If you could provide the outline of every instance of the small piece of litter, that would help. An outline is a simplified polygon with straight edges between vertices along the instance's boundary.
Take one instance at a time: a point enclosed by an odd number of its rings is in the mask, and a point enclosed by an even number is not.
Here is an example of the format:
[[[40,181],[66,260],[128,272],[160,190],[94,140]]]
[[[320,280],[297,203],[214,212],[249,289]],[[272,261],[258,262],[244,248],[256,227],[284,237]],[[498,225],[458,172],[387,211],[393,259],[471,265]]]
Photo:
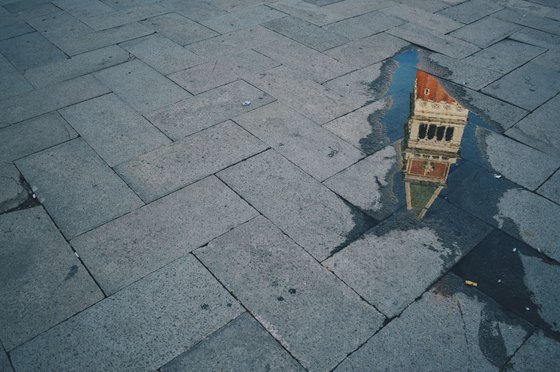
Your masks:
[[[77,252],[74,252],[77,258],[78,257],[79,259],[79,256]]]
[[[497,180],[498,179],[502,178],[502,175],[498,174],[494,174],[494,176]]]
[[[501,283],[503,281],[500,279],[498,279],[498,283]]]
[[[525,308],[526,311],[530,311],[530,308],[529,307],[525,307]]]
[[[251,101],[245,101],[241,104],[244,106],[248,106],[251,105]]]
[[[469,280],[465,280],[465,284],[471,286],[476,287],[479,285],[477,284],[479,283],[475,282]]]
[[[513,248],[513,252],[516,252],[517,250],[517,248]]]
[[[34,192],[32,195],[33,200],[34,199],[36,198],[36,194]]]

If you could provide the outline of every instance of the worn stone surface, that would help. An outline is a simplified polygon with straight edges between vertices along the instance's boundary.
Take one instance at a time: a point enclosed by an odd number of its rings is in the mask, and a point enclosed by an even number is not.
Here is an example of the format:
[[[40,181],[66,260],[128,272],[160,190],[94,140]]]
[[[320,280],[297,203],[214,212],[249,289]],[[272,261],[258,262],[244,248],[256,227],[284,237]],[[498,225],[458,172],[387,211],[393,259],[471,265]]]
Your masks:
[[[162,147],[116,167],[116,171],[141,198],[147,202],[151,201],[214,173],[266,149],[267,146],[231,121],[210,128],[188,137],[169,146]]]
[[[447,275],[419,300],[413,304],[371,339],[361,348],[346,359],[335,371],[364,370],[373,365],[382,370],[429,370],[436,369],[446,371],[470,369],[475,370],[499,370],[515,352],[532,329],[528,324],[505,312],[489,298],[481,294],[475,289],[466,287],[455,275]]]
[[[532,28],[556,35],[560,35],[560,22],[546,17],[541,17],[524,12],[514,9],[508,9],[506,8],[494,14],[494,16],[509,22],[515,23]]]
[[[537,191],[540,194],[559,204],[560,204],[560,172],[557,172],[547,180]]]
[[[223,15],[202,20],[200,20],[200,23],[222,34],[253,26],[278,18],[284,17],[285,14],[267,6],[263,5],[257,5],[257,6],[238,9]]]
[[[517,372],[531,370],[554,370],[560,368],[560,343],[544,335],[540,332],[536,332],[524,343],[508,364],[508,370]]]
[[[76,368],[82,370],[121,370],[156,369],[222,326],[242,312],[242,308],[193,257],[185,257],[110,297],[18,348],[10,354],[16,370],[64,370]]]
[[[12,67],[13,71],[2,71],[0,74],[0,100],[7,98],[11,96],[22,94],[33,90],[33,86],[24,78],[22,74],[18,72]],[[6,60],[6,64],[11,65]],[[4,69],[1,66],[0,69]]]
[[[1,283],[0,290],[0,304],[3,310],[0,319],[0,338],[5,348],[10,350],[38,335],[53,326],[97,302],[103,298],[103,294],[75,255],[42,207],[34,207],[0,216],[0,246],[3,246],[0,256],[3,268],[0,274]]]
[[[28,33],[34,32],[35,30],[25,22],[15,22],[15,23],[0,27],[0,40],[4,40],[18,36]]]
[[[322,260],[329,256],[331,251],[346,244],[350,240],[356,238],[369,227],[370,223],[363,215],[346,204],[332,192],[275,152],[270,150],[218,173],[219,178],[238,193],[253,206],[316,258]]]
[[[156,4],[144,4],[146,5],[141,5],[131,8],[120,9],[112,12],[88,17],[83,19],[83,22],[90,26],[93,29],[97,31],[112,28],[151,17],[163,14],[169,11],[165,8]]]
[[[56,112],[42,115],[8,127],[0,130],[0,161],[12,161],[66,141],[74,138],[78,135],[74,129],[63,119]]]
[[[363,301],[351,290],[262,216],[211,242],[208,246],[195,251],[195,255],[204,263],[229,290],[233,292],[263,326],[308,369],[315,370],[324,370],[332,368],[346,356],[349,351],[355,349],[379,328],[384,317]]]
[[[475,45],[481,48],[487,47],[509,36],[522,28],[521,26],[492,17],[486,17],[479,20],[454,31],[450,33],[450,35]]]
[[[304,370],[276,341],[262,326],[247,313],[243,313],[224,327],[173,360],[160,369],[164,372],[192,370],[203,371],[214,371],[218,369],[225,371],[255,371],[259,370],[280,371],[300,371]]]
[[[236,81],[200,94],[195,97],[177,103],[151,113],[146,117],[156,126],[172,139],[176,140],[237,116],[271,102],[275,99],[268,94],[242,81]],[[243,106],[244,101],[249,101],[251,105]]]
[[[59,110],[62,115],[78,132],[83,139],[112,167],[159,147],[170,143],[171,141],[150,123],[116,96],[112,93]]]
[[[28,69],[46,64],[50,62],[59,61],[67,58],[62,51],[52,44],[39,33],[30,33],[5,40],[0,41],[0,51],[18,70],[22,72]]]
[[[140,22],[141,24],[154,30],[178,44],[183,45],[189,44],[217,36],[218,33],[187,18],[175,13],[168,13],[141,21]]]
[[[349,97],[351,100],[365,105],[382,96],[383,92],[378,91],[371,88],[371,83],[378,79],[381,74],[381,64],[374,64],[374,65],[363,68],[350,73],[331,80],[323,84],[326,87],[346,97]]]
[[[448,8],[439,11],[438,14],[443,15],[461,23],[468,24],[476,21],[486,16],[503,9],[502,5],[482,0],[469,0]]]
[[[455,21],[448,17],[433,13],[422,9],[401,4],[399,4],[394,6],[382,9],[381,12],[404,20],[413,23],[423,26],[434,32],[441,34],[445,34],[461,27],[463,24]]]
[[[68,239],[109,221],[142,205],[141,201],[125,184],[82,139],[75,139],[57,146],[18,160],[16,164],[56,223]]]
[[[0,344],[0,370],[7,372],[13,372],[13,369],[6,353]]]
[[[52,43],[60,47],[59,44],[70,37],[75,37],[79,35],[85,35],[94,31],[85,24],[69,14],[65,12],[55,13],[33,19],[26,21]]]
[[[308,119],[278,102],[276,102],[237,117],[235,121],[244,128],[262,140],[310,175],[319,180],[323,180],[351,165],[363,157],[363,154],[325,129]]]
[[[464,60],[474,65],[486,67],[486,68],[498,71],[504,74],[513,70],[546,51],[544,48],[534,46],[510,40],[504,40],[492,45],[486,49],[482,50]]]
[[[107,13],[108,13],[115,9],[99,0],[53,0],[52,3],[75,17],[80,18],[85,18]]]
[[[371,12],[355,17],[347,19],[334,23],[323,26],[324,29],[329,30],[353,40],[367,37],[372,35],[403,24],[405,21],[396,17],[391,16],[387,14],[379,12]]]
[[[524,28],[510,36],[511,39],[527,43],[533,45],[544,47],[549,49],[560,48],[560,36],[553,34],[551,34],[530,28]]]
[[[19,171],[13,164],[9,163],[0,162],[0,213],[3,213],[19,206],[25,202],[29,197],[28,191]]]
[[[161,0],[159,3],[169,10],[173,11],[198,22],[202,20],[227,14],[227,11],[220,9],[210,2],[175,0]],[[117,2],[119,0],[111,0]]]

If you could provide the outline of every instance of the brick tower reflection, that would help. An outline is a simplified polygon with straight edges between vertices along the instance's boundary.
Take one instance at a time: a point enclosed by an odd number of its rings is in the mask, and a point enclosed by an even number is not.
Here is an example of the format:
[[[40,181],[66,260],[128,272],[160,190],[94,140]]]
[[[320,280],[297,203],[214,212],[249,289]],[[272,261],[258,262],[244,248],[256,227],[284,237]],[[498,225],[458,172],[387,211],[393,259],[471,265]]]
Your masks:
[[[469,111],[448,94],[437,78],[422,71],[417,71],[413,96],[411,100],[411,115],[407,124],[406,133],[406,146],[403,156],[404,162],[406,201],[407,209],[413,211],[419,218],[423,218],[425,214],[446,184],[450,168],[458,159],[460,146]]]

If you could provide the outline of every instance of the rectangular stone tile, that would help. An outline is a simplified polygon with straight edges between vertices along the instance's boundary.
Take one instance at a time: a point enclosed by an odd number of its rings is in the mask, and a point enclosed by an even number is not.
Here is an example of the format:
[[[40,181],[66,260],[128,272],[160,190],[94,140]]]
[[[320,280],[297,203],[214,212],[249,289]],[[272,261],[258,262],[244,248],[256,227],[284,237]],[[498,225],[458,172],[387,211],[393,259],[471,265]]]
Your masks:
[[[80,18],[85,18],[108,13],[113,11],[115,9],[98,0],[53,0],[52,2],[58,7],[62,9],[70,14],[75,17]]]
[[[248,79],[250,83],[271,94],[279,100],[315,122],[315,123],[322,124],[353,110],[359,106],[360,102],[353,102],[345,97],[329,90],[321,85],[309,80],[302,76],[294,73],[289,69],[284,66],[280,66],[259,75],[255,75]]]
[[[518,10],[510,9],[506,8],[494,14],[494,16],[503,20],[518,24],[539,30],[557,35],[560,35],[560,22],[549,18],[541,17],[530,14]]]
[[[421,46],[446,55],[453,58],[462,59],[478,51],[480,49],[474,45],[448,35],[437,34],[426,28],[410,23],[394,28],[387,31],[389,33],[400,38]]]
[[[475,45],[481,48],[485,48],[509,36],[522,28],[520,25],[508,22],[492,17],[486,17],[484,18],[472,23],[450,33],[450,35]]]
[[[330,21],[334,22],[353,17],[366,13],[388,7],[394,4],[392,1],[380,0],[346,0],[337,2],[321,8],[326,10],[328,14],[332,15]]]
[[[193,370],[204,372],[210,372],[220,368],[235,371],[256,371],[261,370],[284,371],[305,371],[278,343],[262,326],[247,313],[244,313],[234,320],[164,366],[160,370],[165,372]]]
[[[533,45],[540,46],[549,49],[560,49],[560,36],[537,30],[530,28],[523,28],[523,29],[515,33],[510,36],[511,39],[527,43]]]
[[[274,151],[270,150],[220,172],[218,176],[253,206],[316,258],[322,260],[329,256],[332,251],[340,248],[355,239],[371,225],[371,221],[358,211],[352,208],[324,186],[305,173]]]
[[[89,370],[155,370],[224,325],[244,311],[203,266],[192,257],[185,257],[97,304],[13,351],[11,355],[16,370],[66,370],[70,369]]]
[[[224,54],[217,58],[213,58],[207,62],[167,76],[172,80],[185,89],[195,95],[226,84],[242,78],[250,76],[254,73],[262,72],[280,65],[279,63],[265,56],[250,49],[246,49],[230,54]]]
[[[40,66],[48,63],[65,59],[66,55],[60,50],[46,39],[40,33],[31,33],[5,40],[0,41],[0,51],[18,70],[22,72],[30,68]]]
[[[505,311],[489,298],[480,293],[477,289],[466,287],[459,278],[451,274],[446,276],[416,302],[374,336],[361,348],[346,359],[335,371],[339,372],[344,371],[366,370],[373,365],[380,370],[437,370],[450,371],[459,370],[488,371],[500,370],[526,338],[534,330],[530,325]]]
[[[284,17],[285,14],[267,6],[263,5],[256,5],[258,6],[238,9],[223,15],[199,21],[202,24],[222,34],[257,25],[277,18]]]
[[[232,122],[228,121],[197,133],[171,145],[167,146],[146,154],[116,167],[116,172],[147,202],[151,201],[196,181],[260,152],[264,151],[267,147],[260,141]]]
[[[78,132],[85,141],[112,167],[171,142],[168,138],[163,135],[160,131],[135,111],[128,106],[114,94],[109,94],[59,110],[62,115]]]
[[[1,27],[0,28],[0,40],[4,40],[18,36],[28,33],[34,32],[36,30],[24,22],[15,22],[15,23]]]
[[[158,3],[171,11],[178,13],[195,21],[198,21],[227,14],[227,11],[221,9],[215,6],[214,1],[212,2],[193,0],[162,0]]]
[[[352,40],[354,40],[370,36],[372,35],[403,24],[405,21],[400,19],[378,11],[368,13],[334,23],[323,26],[324,29],[328,30],[347,37]]]
[[[54,44],[58,45],[67,38],[72,38],[81,35],[85,35],[94,31],[91,28],[68,13],[63,12],[61,13],[56,13],[32,19],[27,22]]]
[[[339,277],[359,294],[388,317],[394,317],[418,297],[432,284],[481,241],[491,231],[490,227],[445,201],[437,200],[421,221],[405,210],[392,216],[375,227],[360,239],[354,242],[324,262],[325,266]]]
[[[10,362],[7,354],[1,345],[0,346],[0,370],[4,371],[5,372],[14,372]]]
[[[309,370],[330,370],[348,354],[371,336],[381,325],[383,318],[375,309],[363,301],[343,283],[318,263],[265,218],[259,217],[237,228],[196,251],[195,254],[229,290],[233,292],[263,326]]]
[[[0,111],[2,115],[1,121],[5,123],[15,123],[30,118],[101,95],[109,92],[109,90],[103,86],[95,79],[89,75],[80,77],[16,96],[8,98],[0,102]]]
[[[93,29],[97,31],[124,25],[125,24],[137,21],[170,12],[165,8],[156,4],[146,4],[128,8],[120,9],[113,12],[94,16],[83,19],[83,22],[90,26]]]
[[[448,7],[455,4],[460,2],[464,0],[425,0],[421,1],[415,0],[396,0],[396,2],[400,4],[404,4],[409,6],[419,8],[432,13]]]
[[[375,35],[351,42],[342,46],[332,49],[326,52],[331,57],[349,66],[356,68],[360,68],[371,65],[393,56],[409,44],[404,41],[400,40],[390,35],[384,33]]]
[[[98,31],[82,35],[73,35],[67,38],[59,40],[57,44],[64,52],[70,55],[76,55],[111,45],[117,43],[148,35],[153,33],[153,31],[146,27],[138,23],[133,22],[125,25],[101,31]]]
[[[539,194],[544,196],[560,205],[560,171],[557,171],[554,175],[549,178],[537,191]]]
[[[45,3],[34,8],[25,10],[17,13],[10,13],[6,10],[0,6],[0,26],[6,26],[11,25],[18,22],[25,21],[38,17],[56,13],[62,13],[61,9],[50,3]]]
[[[227,120],[273,101],[273,97],[243,81],[237,81],[211,90],[146,115],[149,120],[173,140],[177,140]],[[250,105],[243,106],[244,101],[250,101]]]
[[[348,64],[341,63],[334,59],[326,55],[288,39],[285,39],[263,44],[253,49],[281,63],[287,67],[304,74],[316,82],[321,83],[351,71],[353,68]]]
[[[548,67],[553,69],[557,69],[560,65],[560,49],[555,49],[557,50],[550,50],[540,55],[531,61],[534,63]]]
[[[16,95],[19,95],[33,90],[33,86],[24,78],[22,74],[16,71],[5,73],[0,74],[0,100]],[[2,126],[0,123],[0,127]]]
[[[180,257],[240,224],[259,214],[215,177],[209,177],[87,233],[75,239],[71,242],[106,293],[113,293]]]
[[[120,44],[120,46],[127,50],[141,60],[161,73],[165,75],[175,72],[200,64],[205,61],[202,58],[191,52],[167,38],[156,35],[151,35],[143,38],[137,39]]]
[[[310,175],[321,181],[353,164],[364,156],[361,152],[305,117],[292,110],[279,102],[275,102],[240,116],[235,119],[238,124],[266,143]]]
[[[556,119],[560,110],[560,96],[556,96],[523,119],[505,133],[506,135],[511,137],[558,159],[560,159],[560,133],[557,129]]]
[[[378,79],[382,74],[382,64],[378,63],[352,72],[328,81],[322,85],[335,92],[354,101],[361,103],[361,106],[370,103],[384,95],[384,93],[371,88],[372,83]]]
[[[399,4],[394,6],[382,9],[381,12],[388,15],[422,26],[438,34],[444,34],[457,29],[464,25],[447,17],[427,11],[421,9],[417,7],[413,7],[405,5]]]
[[[295,17],[289,16],[288,17],[280,18],[267,22],[262,25],[266,27],[315,50],[322,51],[344,44],[350,40],[346,37],[331,31],[322,28]]]
[[[27,184],[25,180],[13,163],[2,162],[0,165],[0,174],[2,175],[0,178],[0,214],[16,210],[18,208],[31,207],[38,204],[31,194],[32,190]]]
[[[493,173],[488,171],[469,162],[466,162],[449,175],[448,188],[443,190],[442,195],[464,210],[497,227],[537,249],[556,260],[560,260],[560,248],[556,243],[560,238],[560,233],[556,227],[560,221],[560,206],[538,195],[528,191],[503,178],[496,178]],[[480,189],[486,191],[481,193]]]
[[[34,7],[39,6],[49,1],[45,0],[22,0],[18,1],[16,0],[12,0],[3,5],[3,9],[4,8],[10,12],[15,13],[23,11]]]
[[[53,112],[10,126],[6,128],[0,129],[0,162],[10,162],[36,152],[69,140],[78,136],[75,130],[57,113]]]
[[[556,70],[547,68],[530,62],[506,75],[500,79],[484,88],[482,92],[503,100],[528,110],[533,110],[557,94],[560,90],[560,72]]]
[[[510,8],[530,13],[538,16],[545,17],[557,20],[560,20],[560,9],[556,6],[556,2],[553,1],[546,5],[546,1],[540,1],[545,5],[541,5],[537,4],[538,0],[536,1],[514,0],[507,0],[507,4],[508,8]]]
[[[183,46],[188,44],[214,37],[219,35],[218,33],[187,18],[175,13],[168,13],[141,21],[140,22],[141,24],[153,30],[175,42]]]
[[[538,370],[555,370],[560,369],[560,343],[552,338],[546,336],[541,332],[536,332],[526,341],[511,359],[509,363],[509,369],[514,372],[526,371],[531,369]]]
[[[29,81],[36,87],[41,87],[73,78],[93,72],[127,61],[129,58],[129,53],[114,45],[78,55],[71,58],[56,62],[51,63],[47,65],[27,70],[24,76]]]
[[[502,5],[491,2],[480,0],[469,0],[448,8],[439,11],[438,14],[445,16],[459,22],[467,24],[474,22],[486,16],[496,12],[504,8]]]
[[[0,318],[0,337],[6,349],[10,350],[90,306],[104,297],[102,293],[67,243],[42,207],[37,207],[13,212],[0,216],[0,245],[2,249],[0,257],[3,267],[0,274],[0,305],[3,309]]]
[[[510,40],[504,40],[476,53],[465,59],[466,62],[497,71],[505,74],[522,65],[546,51],[546,49],[539,47]]]
[[[127,186],[82,139],[75,139],[19,160],[15,163],[34,190],[39,199],[67,238],[73,237],[100,225],[141,206],[142,202]]]
[[[93,75],[97,78],[128,104],[141,113],[145,113],[153,111],[180,101],[193,96],[139,60],[132,60],[132,61],[97,72]]]

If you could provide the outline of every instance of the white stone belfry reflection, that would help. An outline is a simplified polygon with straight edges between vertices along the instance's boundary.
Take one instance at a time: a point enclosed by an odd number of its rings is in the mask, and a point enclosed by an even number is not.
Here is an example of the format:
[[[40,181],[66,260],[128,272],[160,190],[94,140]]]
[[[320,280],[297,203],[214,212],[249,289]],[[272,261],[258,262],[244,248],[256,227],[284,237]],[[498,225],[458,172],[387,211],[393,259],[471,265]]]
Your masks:
[[[403,156],[405,177],[406,203],[407,209],[413,211],[419,218],[423,218],[425,214],[446,184],[450,168],[458,159],[460,146],[469,111],[448,94],[437,78],[425,72],[418,70],[416,76],[414,91],[411,100],[411,115],[407,124],[405,147]]]

